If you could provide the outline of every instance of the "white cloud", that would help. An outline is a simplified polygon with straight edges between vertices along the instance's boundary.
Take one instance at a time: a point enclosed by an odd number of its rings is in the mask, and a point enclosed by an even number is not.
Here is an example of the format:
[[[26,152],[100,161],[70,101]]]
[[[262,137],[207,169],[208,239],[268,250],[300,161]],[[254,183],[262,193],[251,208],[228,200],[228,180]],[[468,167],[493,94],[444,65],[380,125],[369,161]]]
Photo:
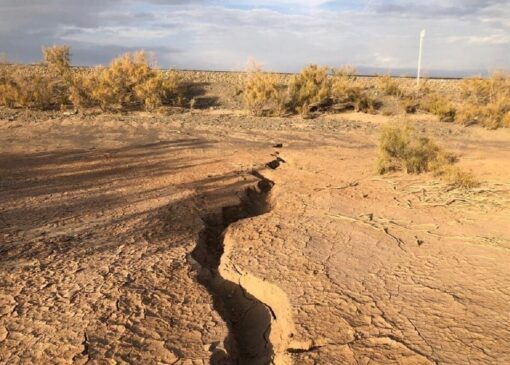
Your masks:
[[[40,45],[66,41],[75,49],[76,63],[94,62],[92,58],[84,56],[96,47],[94,54],[100,64],[115,51],[144,47],[156,50],[163,65],[174,65],[185,68],[206,68],[229,69],[238,68],[252,55],[272,69],[286,71],[296,70],[308,63],[319,63],[334,66],[349,64],[393,68],[415,67],[418,35],[422,28],[427,28],[424,67],[430,69],[488,68],[505,66],[510,49],[509,32],[510,2],[501,0],[431,0],[425,4],[417,0],[396,0],[392,1],[372,0],[346,1],[318,0],[304,1],[278,0],[274,1],[234,0],[227,1],[183,0],[89,0],[85,3],[80,1],[48,0],[43,7],[38,1],[24,2],[22,7],[18,0],[3,0],[0,6],[0,50],[24,61],[34,61],[39,57]]]

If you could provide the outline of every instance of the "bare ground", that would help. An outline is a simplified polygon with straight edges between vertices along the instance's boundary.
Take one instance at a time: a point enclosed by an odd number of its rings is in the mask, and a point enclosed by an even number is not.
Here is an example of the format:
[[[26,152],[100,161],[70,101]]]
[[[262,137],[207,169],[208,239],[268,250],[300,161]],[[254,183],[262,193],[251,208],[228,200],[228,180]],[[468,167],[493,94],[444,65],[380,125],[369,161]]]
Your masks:
[[[279,364],[506,364],[510,362],[510,229],[510,131],[489,131],[438,123],[425,116],[415,116],[420,125],[460,158],[462,168],[472,169],[483,186],[468,193],[447,188],[432,176],[374,176],[377,130],[387,117],[350,114],[307,120],[296,118],[254,118],[226,110],[166,115],[145,114],[70,116],[2,110],[0,129],[0,362],[6,364],[31,363],[262,364],[273,362]]]

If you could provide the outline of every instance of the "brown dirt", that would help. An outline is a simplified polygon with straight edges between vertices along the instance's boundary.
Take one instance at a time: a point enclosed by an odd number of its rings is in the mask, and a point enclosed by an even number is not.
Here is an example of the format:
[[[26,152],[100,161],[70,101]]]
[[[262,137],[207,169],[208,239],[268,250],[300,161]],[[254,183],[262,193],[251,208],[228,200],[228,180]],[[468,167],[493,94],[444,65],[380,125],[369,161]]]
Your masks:
[[[67,116],[61,114],[1,110],[0,134],[0,364],[88,363],[238,364],[505,364],[510,362],[510,266],[510,234],[507,226],[510,216],[510,130],[489,131],[438,123],[425,116],[415,116],[417,123],[450,150],[460,155],[460,166],[472,170],[483,186],[468,193],[449,189],[432,176],[374,176],[377,129],[390,119],[359,114],[329,115],[312,120],[297,118],[253,118],[231,110],[215,110],[169,115],[150,114]]]

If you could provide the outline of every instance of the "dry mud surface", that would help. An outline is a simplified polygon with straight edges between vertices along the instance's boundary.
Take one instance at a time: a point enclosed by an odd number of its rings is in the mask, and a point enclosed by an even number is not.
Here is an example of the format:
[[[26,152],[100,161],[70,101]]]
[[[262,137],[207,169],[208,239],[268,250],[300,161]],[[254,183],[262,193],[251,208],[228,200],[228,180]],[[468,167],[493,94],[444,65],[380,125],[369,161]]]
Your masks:
[[[386,118],[360,115],[324,116],[315,120],[252,118],[225,111],[164,116],[147,114],[78,116],[2,112],[0,124],[0,363],[7,364],[378,364],[510,364],[510,131],[489,131],[424,121],[419,124],[450,150],[459,154],[462,167],[473,170],[483,186],[468,193],[447,189],[432,176],[374,175],[377,130]]]

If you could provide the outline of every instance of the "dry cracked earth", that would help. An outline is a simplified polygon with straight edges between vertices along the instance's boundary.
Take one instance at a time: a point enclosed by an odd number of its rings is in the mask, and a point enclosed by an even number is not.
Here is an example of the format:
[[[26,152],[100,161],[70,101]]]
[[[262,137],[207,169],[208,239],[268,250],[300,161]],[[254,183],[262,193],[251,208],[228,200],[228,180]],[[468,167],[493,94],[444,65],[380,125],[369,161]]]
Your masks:
[[[467,193],[449,188],[432,176],[395,174],[382,177],[374,175],[378,127],[388,119],[355,114],[323,116],[315,120],[252,118],[227,111],[158,115],[145,114],[72,116],[45,113],[5,115],[0,122],[0,363],[5,364],[393,364],[510,364],[510,130],[489,131],[425,121],[417,123],[459,156],[461,167],[472,169],[483,185]]]

